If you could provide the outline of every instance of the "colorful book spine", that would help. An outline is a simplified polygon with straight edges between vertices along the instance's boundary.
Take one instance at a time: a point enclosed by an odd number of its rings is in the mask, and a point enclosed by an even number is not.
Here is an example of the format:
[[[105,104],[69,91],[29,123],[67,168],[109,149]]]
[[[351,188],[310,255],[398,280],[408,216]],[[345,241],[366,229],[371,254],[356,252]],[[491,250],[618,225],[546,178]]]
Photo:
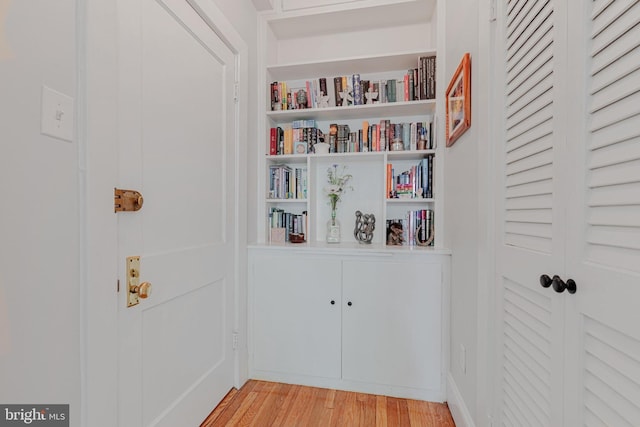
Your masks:
[[[342,76],[342,88],[343,92],[348,93],[349,93],[349,85],[346,76]],[[343,97],[342,107],[343,106],[347,106],[349,105],[349,101],[348,99]]]
[[[269,155],[277,155],[277,128],[270,128],[269,152]]]
[[[406,150],[410,150],[411,148],[411,123],[403,123],[402,126],[402,138],[404,145],[404,149]]]
[[[393,166],[390,162],[386,166],[386,181],[385,198],[392,198],[393,196],[392,190],[393,182]]]
[[[374,82],[376,83],[371,83],[369,84],[373,86],[372,92],[376,95],[373,98],[372,103],[376,104],[381,102],[380,99],[380,83],[378,82]]]
[[[352,77],[353,99],[353,105],[362,105],[363,103],[363,96],[362,91],[360,74],[353,74]]]
[[[306,108],[312,108],[313,104],[312,106],[311,87],[311,82],[307,80],[305,84],[307,96],[307,103]]]
[[[342,86],[342,78],[340,77],[334,77],[334,82],[335,102],[335,106],[342,106],[343,102],[343,100],[341,94],[343,89]]]
[[[277,82],[272,82],[270,85],[270,93],[271,109],[272,111],[276,110],[276,106],[278,102],[277,86]]]
[[[388,79],[386,83],[386,90],[387,92],[386,96],[387,102],[396,102],[396,80],[394,79]]]
[[[404,97],[403,101],[407,101],[411,100],[410,93],[410,88],[409,75],[407,72],[404,77],[403,81]]]
[[[363,121],[362,126],[362,151],[366,152],[370,151],[369,140],[369,122],[367,121]]]
[[[293,140],[293,130],[291,127],[287,127],[284,131],[284,153],[285,155],[289,154],[293,154],[294,145]]]
[[[328,94],[326,78],[319,78],[319,85],[320,95],[323,96],[327,96]]]
[[[434,196],[433,181],[433,155],[429,156],[428,157],[428,176],[429,184],[427,190],[427,197],[429,198],[433,198]]]
[[[431,56],[426,58],[426,99],[435,99],[436,95],[436,56]]]
[[[316,127],[316,121],[313,119],[299,119],[301,120],[296,120],[292,121],[291,127],[295,129],[304,128],[312,128]]]
[[[281,82],[281,87],[279,92],[281,95],[280,97],[282,105],[281,109],[284,110],[290,109],[288,107],[288,97],[285,95],[288,93],[287,84],[286,82]]]

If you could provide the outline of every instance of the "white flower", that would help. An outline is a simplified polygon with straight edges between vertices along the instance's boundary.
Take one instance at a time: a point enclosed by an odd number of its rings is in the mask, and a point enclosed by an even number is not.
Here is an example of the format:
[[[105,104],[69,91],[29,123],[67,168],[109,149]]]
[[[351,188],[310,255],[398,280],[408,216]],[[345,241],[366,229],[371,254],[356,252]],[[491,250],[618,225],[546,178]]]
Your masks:
[[[339,185],[333,184],[326,188],[327,193],[330,194],[334,194],[339,195],[343,192],[343,188]]]
[[[324,189],[329,199],[332,208],[335,212],[337,202],[339,201],[341,196],[346,190],[352,188],[346,184],[352,179],[352,175],[343,173],[347,167],[343,166],[341,169],[341,173],[338,172],[338,165],[335,164],[327,169],[327,175],[329,186],[325,187]]]

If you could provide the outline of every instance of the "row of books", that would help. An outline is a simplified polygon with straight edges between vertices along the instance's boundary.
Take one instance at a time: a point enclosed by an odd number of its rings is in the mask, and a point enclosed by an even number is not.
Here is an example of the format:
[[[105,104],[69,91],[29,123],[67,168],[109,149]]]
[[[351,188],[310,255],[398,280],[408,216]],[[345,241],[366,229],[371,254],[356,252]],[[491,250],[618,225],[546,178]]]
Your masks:
[[[340,76],[334,78],[334,92],[335,96],[334,103],[335,106],[351,106],[419,100],[416,96],[418,90],[414,83],[414,74],[413,70],[409,70],[402,78],[396,79],[388,79],[376,80],[362,79],[360,74],[353,74],[349,76]]]
[[[387,219],[386,224],[386,245],[392,245],[423,246],[434,246],[434,214],[433,210],[427,209],[419,210],[407,211],[405,218]]]
[[[370,125],[368,121],[363,121],[361,129],[352,132],[348,124],[331,124],[328,133],[316,128],[314,120],[308,120],[296,121],[290,126],[270,128],[269,155],[301,154],[313,153],[315,144],[319,142],[325,142],[329,144],[329,153],[364,152],[373,152],[397,150],[418,150],[435,149],[436,143],[433,133],[433,125],[431,121],[406,123],[393,123],[388,119],[383,119],[378,123]]]
[[[299,120],[294,122],[289,126],[281,127],[279,126],[270,128],[269,148],[269,155],[304,154],[313,152],[313,148],[316,143],[324,140],[324,134],[320,129],[316,128],[314,120]]]
[[[271,243],[279,243],[288,242],[291,234],[301,234],[306,237],[303,239],[306,240],[307,230],[307,214],[304,210],[302,214],[296,214],[284,211],[283,209],[272,207],[269,213],[270,237]]]
[[[387,198],[411,199],[416,198],[433,198],[433,155],[429,155],[424,158],[416,165],[405,171],[399,173],[394,168],[392,163],[387,163],[386,178],[386,185],[385,194]]]
[[[393,123],[388,119],[383,119],[378,123],[370,125],[368,121],[363,121],[361,129],[352,132],[348,125],[331,124],[329,132],[324,138],[329,144],[330,153],[355,152],[372,152],[402,150],[422,150],[435,148],[435,138],[433,138],[432,122]]]
[[[271,111],[313,108],[326,108],[332,106],[352,106],[381,103],[434,99],[436,92],[436,56],[422,56],[418,58],[416,67],[408,69],[405,74],[397,78],[377,80],[362,78],[360,73],[354,73],[350,75],[333,77],[333,85],[328,85],[325,77],[292,84],[281,81],[275,81],[270,84]]]
[[[291,86],[286,82],[281,82],[275,81],[270,84],[271,111],[304,109],[311,108],[325,108],[330,106],[329,95],[327,88],[326,77],[314,80],[309,80],[298,86]]]
[[[435,99],[436,93],[436,60],[435,56],[423,56],[418,58],[417,77],[420,81],[418,99]]]
[[[292,168],[287,165],[271,165],[269,168],[269,187],[268,198],[273,199],[307,199],[307,169],[303,167],[299,168]]]

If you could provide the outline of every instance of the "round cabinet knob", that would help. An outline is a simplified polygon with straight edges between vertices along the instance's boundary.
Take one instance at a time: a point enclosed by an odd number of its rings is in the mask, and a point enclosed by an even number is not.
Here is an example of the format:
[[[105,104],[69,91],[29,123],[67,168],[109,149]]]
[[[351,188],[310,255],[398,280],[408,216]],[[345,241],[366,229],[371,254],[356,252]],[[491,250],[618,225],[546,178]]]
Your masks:
[[[335,300],[332,300],[330,301],[331,305],[335,305]]]
[[[551,286],[552,280],[548,275],[544,274],[540,276],[539,280],[542,287],[547,288]]]
[[[553,289],[558,293],[563,293],[566,289],[568,293],[573,294],[575,293],[577,289],[576,282],[572,279],[568,279],[566,283],[558,276],[554,276],[552,283]]]
[[[147,282],[142,282],[138,287],[138,296],[141,298],[147,298],[151,293],[152,286],[151,283]]]
[[[352,306],[352,302],[350,300],[347,304],[348,306]]]

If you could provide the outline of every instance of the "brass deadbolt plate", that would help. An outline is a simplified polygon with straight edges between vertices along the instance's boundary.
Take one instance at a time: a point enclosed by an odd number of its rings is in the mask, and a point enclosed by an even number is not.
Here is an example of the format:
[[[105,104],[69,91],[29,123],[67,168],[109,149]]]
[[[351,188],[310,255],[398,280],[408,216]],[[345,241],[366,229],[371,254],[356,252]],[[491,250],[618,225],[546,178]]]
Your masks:
[[[127,258],[127,307],[131,307],[137,305],[139,301],[138,289],[140,273],[140,256],[132,256]]]

